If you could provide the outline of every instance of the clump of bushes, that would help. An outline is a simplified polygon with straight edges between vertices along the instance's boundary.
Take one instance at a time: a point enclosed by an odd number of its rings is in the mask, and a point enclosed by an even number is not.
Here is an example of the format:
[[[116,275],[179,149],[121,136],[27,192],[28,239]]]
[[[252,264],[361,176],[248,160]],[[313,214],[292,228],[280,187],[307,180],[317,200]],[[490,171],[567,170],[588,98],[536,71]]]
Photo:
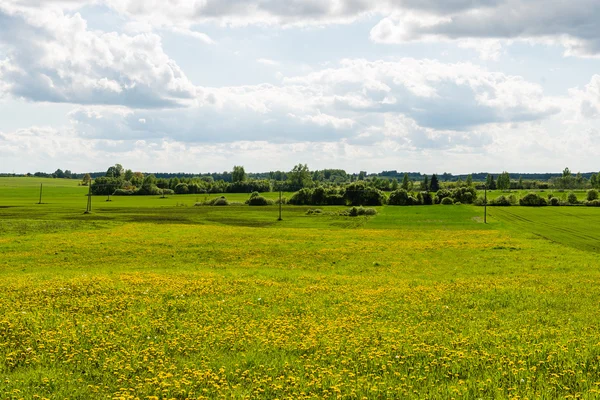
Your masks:
[[[388,205],[395,205],[402,206],[407,205],[407,204],[409,200],[409,196],[407,191],[403,189],[399,189],[394,191],[390,194],[390,195],[388,199]]]
[[[510,199],[506,196],[502,195],[488,202],[489,207],[490,206],[510,206],[512,205]]]
[[[334,188],[328,189],[321,187],[317,187],[313,189],[304,188],[293,194],[291,198],[286,202],[293,205],[345,205],[346,202],[342,194],[340,194],[338,190]]]
[[[250,197],[245,203],[251,206],[261,206],[274,205],[275,203],[273,200],[267,199],[259,194],[258,192],[253,192]]]
[[[364,205],[371,206],[377,206],[385,204],[387,199],[383,192],[375,188],[368,186],[364,181],[360,181],[349,184],[345,189],[343,197],[347,205],[360,206]]]
[[[578,202],[578,200],[576,194],[572,192],[571,191],[568,195],[567,200],[569,204],[577,204]]]
[[[560,199],[556,197],[551,197],[549,200],[549,205],[554,206],[560,206],[561,204]]]
[[[600,199],[599,198],[599,193],[597,190],[593,189],[592,189],[587,192],[587,196],[586,199],[588,202],[592,201]]]
[[[316,215],[324,213],[322,209],[310,209],[305,213],[308,215]]]
[[[545,198],[542,197],[534,193],[529,193],[522,198],[520,199],[519,204],[522,206],[547,206],[548,204]]]
[[[377,210],[376,210],[372,208],[364,208],[362,206],[358,207],[353,207],[347,210],[342,211],[337,215],[344,216],[354,217],[361,216],[373,216],[377,214]]]
[[[445,205],[453,205],[454,203],[453,199],[450,197],[443,197],[441,200],[440,204]]]
[[[593,200],[591,201],[586,201],[585,205],[588,206],[596,207],[600,207],[600,200]]]
[[[226,206],[231,204],[227,200],[224,196],[220,196],[222,197],[215,198],[201,202],[195,204],[195,206]]]

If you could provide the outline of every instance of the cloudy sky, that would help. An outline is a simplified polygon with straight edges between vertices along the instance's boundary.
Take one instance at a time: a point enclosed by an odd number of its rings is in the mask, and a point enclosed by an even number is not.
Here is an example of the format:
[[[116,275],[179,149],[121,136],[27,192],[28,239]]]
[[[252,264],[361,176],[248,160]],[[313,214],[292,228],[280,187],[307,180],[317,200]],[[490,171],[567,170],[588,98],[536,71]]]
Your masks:
[[[58,168],[80,172],[104,170],[115,162],[137,171],[202,172],[231,170],[233,165],[244,165],[247,171],[290,170],[296,163],[307,163],[311,169],[342,168],[352,172],[387,170],[460,173],[507,170],[513,172],[559,171],[568,166],[575,171],[600,170],[600,8],[594,0],[233,0],[0,0],[0,172],[51,172]]]

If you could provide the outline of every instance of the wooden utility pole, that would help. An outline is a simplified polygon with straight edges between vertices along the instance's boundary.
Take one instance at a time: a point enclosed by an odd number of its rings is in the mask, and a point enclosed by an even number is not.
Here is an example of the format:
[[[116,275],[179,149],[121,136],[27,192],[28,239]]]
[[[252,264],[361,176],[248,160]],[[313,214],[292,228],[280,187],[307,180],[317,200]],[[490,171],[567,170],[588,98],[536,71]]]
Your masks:
[[[92,202],[91,185],[91,181],[87,183],[89,188],[87,197],[88,195],[87,205],[86,209],[85,214],[87,214],[91,213],[92,207]]]
[[[279,191],[279,216],[278,221],[282,221],[282,189],[280,184]]]
[[[42,193],[43,185],[41,182],[40,187],[39,203],[37,204],[42,204]]]
[[[484,185],[484,224],[487,224],[487,185],[488,184]]]

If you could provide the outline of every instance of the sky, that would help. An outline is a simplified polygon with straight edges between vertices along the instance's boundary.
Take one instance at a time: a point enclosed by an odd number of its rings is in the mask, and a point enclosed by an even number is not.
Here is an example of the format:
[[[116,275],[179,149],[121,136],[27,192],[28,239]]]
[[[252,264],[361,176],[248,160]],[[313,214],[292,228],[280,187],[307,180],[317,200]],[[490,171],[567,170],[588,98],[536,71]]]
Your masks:
[[[341,168],[349,172],[395,170],[427,173],[518,172],[598,171],[600,167],[600,10],[597,0],[198,0],[0,0],[0,172],[52,172],[59,168],[77,172],[102,171],[117,163],[135,171],[196,173],[230,171],[234,165],[243,165],[248,173],[290,169],[300,162],[312,169]]]

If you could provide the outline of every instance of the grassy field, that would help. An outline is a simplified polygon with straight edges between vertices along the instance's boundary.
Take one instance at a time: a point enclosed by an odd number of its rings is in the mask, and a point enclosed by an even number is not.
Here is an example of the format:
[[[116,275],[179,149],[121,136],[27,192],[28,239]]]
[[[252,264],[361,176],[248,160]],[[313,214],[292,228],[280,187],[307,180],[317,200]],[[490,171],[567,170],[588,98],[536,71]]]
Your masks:
[[[307,207],[284,206],[283,221],[277,222],[277,207],[193,207],[197,196],[146,197],[94,198],[94,213],[84,216],[86,188],[70,181],[44,180],[44,204],[38,205],[39,181],[0,177],[0,398],[123,399],[246,398],[471,398],[598,398],[600,394],[600,331],[596,316],[600,302],[598,238],[599,209],[586,207],[490,208],[489,225],[482,224],[481,208],[466,206],[380,207],[378,216],[353,218],[328,215],[306,216]]]

